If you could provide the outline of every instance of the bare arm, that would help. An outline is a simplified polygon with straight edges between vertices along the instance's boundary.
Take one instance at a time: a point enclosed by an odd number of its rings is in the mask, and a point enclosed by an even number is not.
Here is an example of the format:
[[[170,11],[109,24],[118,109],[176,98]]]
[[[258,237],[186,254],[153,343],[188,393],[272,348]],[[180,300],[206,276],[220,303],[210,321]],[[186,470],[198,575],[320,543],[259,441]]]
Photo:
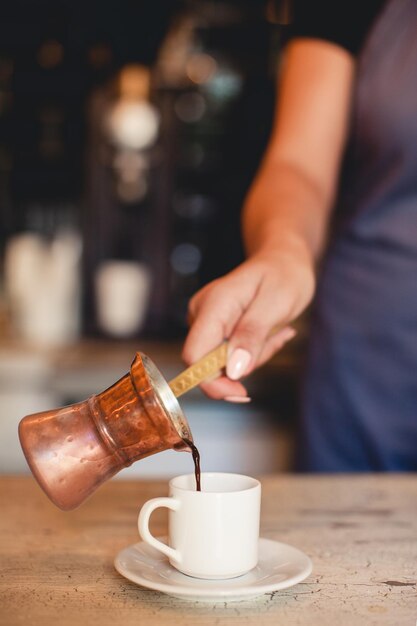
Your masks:
[[[248,253],[252,254],[262,248],[285,244],[289,238],[295,237],[304,243],[315,258],[320,252],[324,242],[328,218],[336,190],[339,167],[347,133],[354,62],[350,54],[339,47],[329,43],[316,40],[301,39],[289,44],[281,75],[275,123],[269,145],[261,167],[247,198],[244,210],[244,232]]]
[[[288,328],[268,339],[271,329],[278,324],[284,327],[299,315],[311,300],[314,290],[314,262],[324,246],[329,216],[337,185],[338,173],[347,133],[354,65],[353,57],[338,46],[317,40],[299,39],[289,45],[283,64],[274,129],[263,162],[245,203],[243,214],[243,229],[248,259],[229,274],[203,288],[191,300],[189,310],[192,325],[184,347],[183,357],[189,364],[220,343],[225,337],[229,338],[230,347],[227,376],[205,385],[204,390],[213,397],[244,396],[247,392],[237,379],[271,357],[293,334]]]

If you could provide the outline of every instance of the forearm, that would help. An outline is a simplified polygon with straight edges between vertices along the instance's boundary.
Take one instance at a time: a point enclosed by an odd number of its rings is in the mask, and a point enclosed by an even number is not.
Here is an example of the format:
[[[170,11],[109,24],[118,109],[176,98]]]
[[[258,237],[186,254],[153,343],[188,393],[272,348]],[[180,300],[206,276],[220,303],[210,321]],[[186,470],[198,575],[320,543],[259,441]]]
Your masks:
[[[246,396],[245,388],[235,380],[268,360],[294,333],[289,327],[307,307],[314,294],[315,282],[314,264],[325,244],[328,221],[335,194],[341,158],[344,148],[349,116],[354,60],[344,49],[321,40],[301,39],[293,42],[287,49],[280,84],[274,127],[266,156],[246,200],[243,212],[243,233],[249,259],[224,276],[208,284],[192,298],[189,308],[189,318],[192,324],[183,352],[185,362],[192,363],[220,343],[226,336],[229,340],[229,360],[225,376],[206,384],[205,389],[212,397]]]
[[[348,129],[352,84],[354,72],[354,60],[346,51],[326,42],[310,40],[300,40],[290,45],[287,51],[281,75],[274,128],[265,158],[245,203],[243,215],[243,232],[247,251],[250,256],[262,250],[287,250],[294,247],[309,257],[312,264],[319,257],[325,243],[328,221],[337,186],[340,166]]]
[[[245,202],[243,213],[243,233],[246,250],[249,256],[262,251],[294,250],[307,255],[313,264],[320,255],[325,244],[331,204],[333,200],[333,194],[326,193],[305,173],[298,167],[281,159],[267,159],[254,182]]]

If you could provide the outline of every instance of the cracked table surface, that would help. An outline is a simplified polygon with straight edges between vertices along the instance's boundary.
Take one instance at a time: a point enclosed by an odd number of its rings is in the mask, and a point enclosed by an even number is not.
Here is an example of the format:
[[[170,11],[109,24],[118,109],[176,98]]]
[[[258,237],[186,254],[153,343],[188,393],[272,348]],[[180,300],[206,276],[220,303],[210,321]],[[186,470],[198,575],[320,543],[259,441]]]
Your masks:
[[[261,536],[291,544],[308,554],[313,562],[313,571],[308,579],[291,588],[263,595],[257,599],[239,602],[208,604],[177,599],[139,587],[120,576],[113,567],[114,557],[122,548],[138,541],[137,528],[137,513],[146,500],[167,493],[167,481],[109,481],[76,511],[62,512],[49,502],[31,477],[0,476],[0,626],[32,625],[39,626],[78,624],[82,626],[152,625],[217,626],[227,625],[344,626],[378,625],[415,626],[417,618],[417,476],[410,474],[392,474],[322,475],[308,476],[280,474],[261,478],[262,492]],[[156,511],[151,521],[154,534],[166,534],[166,512]]]

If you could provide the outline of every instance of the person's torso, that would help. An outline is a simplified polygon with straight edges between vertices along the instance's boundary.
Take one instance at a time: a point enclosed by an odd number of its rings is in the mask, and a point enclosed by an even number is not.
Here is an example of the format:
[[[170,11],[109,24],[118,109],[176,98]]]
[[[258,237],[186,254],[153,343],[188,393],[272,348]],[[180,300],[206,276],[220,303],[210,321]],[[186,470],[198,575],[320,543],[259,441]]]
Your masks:
[[[336,223],[331,243],[323,267],[323,275],[319,292],[331,301],[336,314],[346,317],[370,315],[374,318],[399,320],[413,322],[417,328],[417,0],[388,0],[371,29],[358,60],[357,75],[353,98],[351,134],[348,151],[341,177],[341,191],[336,214]]]

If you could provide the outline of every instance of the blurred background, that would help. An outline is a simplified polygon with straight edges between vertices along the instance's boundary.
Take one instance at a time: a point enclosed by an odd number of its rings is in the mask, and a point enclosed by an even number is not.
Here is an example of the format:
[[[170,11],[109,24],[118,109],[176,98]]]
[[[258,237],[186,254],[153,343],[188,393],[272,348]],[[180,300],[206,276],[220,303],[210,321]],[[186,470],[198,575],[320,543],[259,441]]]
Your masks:
[[[137,349],[149,354],[168,380],[181,371],[181,345],[186,332],[186,310],[189,297],[204,284],[236,266],[243,258],[239,224],[242,201],[255,173],[270,132],[275,95],[275,80],[290,13],[286,1],[238,0],[136,1],[19,0],[2,4],[0,25],[0,471],[6,474],[28,471],[17,438],[17,423],[26,414],[79,401],[109,386],[127,371]],[[248,407],[207,400],[199,390],[191,391],[181,402],[202,455],[202,469],[258,473],[290,470],[298,381],[303,343],[303,334],[251,378],[248,385],[253,401]],[[190,455],[166,452],[145,460],[122,472],[123,476],[165,476],[193,469]]]

